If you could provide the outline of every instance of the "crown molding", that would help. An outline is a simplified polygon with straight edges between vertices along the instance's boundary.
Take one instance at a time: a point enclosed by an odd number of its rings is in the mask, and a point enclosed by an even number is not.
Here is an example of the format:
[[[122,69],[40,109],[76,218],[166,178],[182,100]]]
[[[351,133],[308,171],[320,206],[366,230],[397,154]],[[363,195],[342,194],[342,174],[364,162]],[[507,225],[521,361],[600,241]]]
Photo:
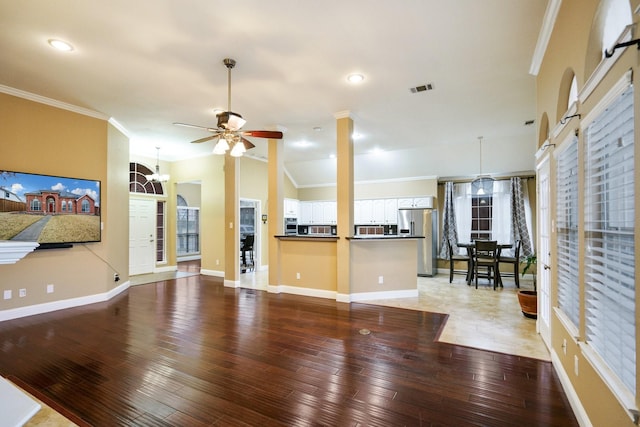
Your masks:
[[[529,72],[532,75],[537,76],[553,30],[561,4],[562,0],[550,0],[546,9],[542,25],[534,52]]]
[[[0,85],[0,92],[10,95],[36,102],[58,108],[66,110],[87,116],[103,120],[109,120],[109,116],[99,112],[70,104],[21,90],[3,85]]]

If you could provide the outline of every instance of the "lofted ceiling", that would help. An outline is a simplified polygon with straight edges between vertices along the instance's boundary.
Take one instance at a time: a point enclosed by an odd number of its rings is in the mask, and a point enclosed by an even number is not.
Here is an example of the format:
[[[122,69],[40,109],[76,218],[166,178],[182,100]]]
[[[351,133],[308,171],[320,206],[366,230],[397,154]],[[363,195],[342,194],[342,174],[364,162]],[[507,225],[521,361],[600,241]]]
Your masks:
[[[247,119],[244,129],[284,129],[285,166],[297,185],[308,186],[335,183],[335,113],[350,110],[355,126],[356,180],[367,180],[500,173],[534,169],[536,125],[524,125],[535,117],[535,77],[528,73],[548,0],[401,0],[394,2],[374,0],[329,0],[309,2],[290,0],[244,0],[240,1],[194,0],[183,2],[164,0],[60,0],[0,1],[0,85],[92,110],[116,120],[131,139],[131,153],[155,158],[159,146],[161,159],[171,161],[210,154],[214,143],[192,144],[188,142],[208,135],[206,131],[174,126],[173,121],[215,127],[214,109],[227,107],[227,71],[221,60],[229,56],[238,62],[232,73],[231,109]],[[46,41],[54,37],[72,43],[74,50],[66,53],[53,50]],[[247,154],[266,159],[266,139],[249,138],[257,146]],[[366,78],[360,84],[348,84],[346,77],[356,71]],[[433,89],[414,93],[409,89],[432,83]],[[479,136],[483,136],[483,163],[479,164]]]

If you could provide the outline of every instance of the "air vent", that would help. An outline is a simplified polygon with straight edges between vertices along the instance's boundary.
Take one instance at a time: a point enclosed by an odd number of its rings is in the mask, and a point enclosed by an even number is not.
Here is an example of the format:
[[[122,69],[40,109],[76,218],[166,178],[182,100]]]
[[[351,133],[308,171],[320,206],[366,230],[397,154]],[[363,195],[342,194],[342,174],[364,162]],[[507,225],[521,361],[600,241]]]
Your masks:
[[[534,120],[529,120],[525,121],[524,125],[526,126],[534,124]]]
[[[412,93],[417,93],[432,90],[434,88],[432,83],[427,83],[427,84],[414,87],[412,87],[409,89],[411,92]]]

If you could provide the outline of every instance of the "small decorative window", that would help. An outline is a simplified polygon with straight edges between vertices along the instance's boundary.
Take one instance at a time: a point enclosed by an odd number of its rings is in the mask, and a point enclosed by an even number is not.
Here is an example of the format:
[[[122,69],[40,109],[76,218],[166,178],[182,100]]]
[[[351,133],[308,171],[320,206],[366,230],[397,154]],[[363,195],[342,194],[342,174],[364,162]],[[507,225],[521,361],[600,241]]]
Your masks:
[[[147,194],[164,195],[163,187],[161,182],[149,181],[145,176],[153,174],[153,171],[141,164],[132,162],[130,164],[130,193],[140,193]]]

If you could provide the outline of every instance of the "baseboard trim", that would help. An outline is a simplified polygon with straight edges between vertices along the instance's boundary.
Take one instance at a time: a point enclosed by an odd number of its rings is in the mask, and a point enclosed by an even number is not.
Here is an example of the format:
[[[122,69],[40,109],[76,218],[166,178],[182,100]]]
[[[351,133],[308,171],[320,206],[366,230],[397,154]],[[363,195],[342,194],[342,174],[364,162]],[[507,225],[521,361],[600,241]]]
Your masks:
[[[130,287],[130,282],[127,281],[105,293],[104,293],[50,302],[12,309],[0,311],[0,321],[10,320],[65,309],[106,301],[111,299],[122,292],[126,290]]]
[[[389,299],[396,298],[405,298],[418,297],[419,293],[417,289],[408,289],[406,290],[398,290],[386,291],[370,292],[354,293],[350,294],[350,301],[355,302],[371,300]]]
[[[337,293],[334,291],[298,287],[286,285],[282,285],[274,286],[270,285],[267,287],[267,291],[273,293],[284,293],[297,295],[304,296],[315,297],[329,299],[336,299]]]
[[[550,351],[552,364],[558,376],[576,418],[581,427],[591,427],[593,426],[565,370],[557,353],[553,349]]]
[[[224,271],[213,270],[201,269],[200,274],[203,275],[218,277],[220,277],[224,278]]]

